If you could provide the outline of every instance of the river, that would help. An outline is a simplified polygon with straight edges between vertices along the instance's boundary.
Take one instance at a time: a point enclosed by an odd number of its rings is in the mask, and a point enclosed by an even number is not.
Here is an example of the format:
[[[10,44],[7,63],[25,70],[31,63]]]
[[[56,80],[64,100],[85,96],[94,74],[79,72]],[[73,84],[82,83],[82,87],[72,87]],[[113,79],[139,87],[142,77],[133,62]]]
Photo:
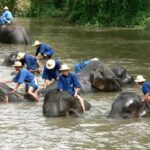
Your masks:
[[[88,112],[85,113],[85,119],[68,117],[48,118],[43,115],[42,111],[43,99],[38,103],[26,102],[3,104],[0,105],[0,150],[81,150],[150,150],[150,144],[149,139],[150,133],[149,131],[150,127],[149,118],[128,119],[122,120],[116,120],[108,119],[107,116],[110,110],[112,102],[120,92],[116,92],[112,93],[89,93],[82,96],[92,104],[92,109]],[[62,62],[67,63],[73,68],[73,64],[85,59],[89,59],[93,57],[97,57],[110,67],[118,65],[125,67],[129,72],[131,74],[135,77],[139,74],[143,74],[146,79],[150,81],[150,65],[149,61],[150,51],[150,32],[132,29],[114,28],[96,28],[71,25],[70,24],[58,19],[16,19],[16,22],[24,26],[30,31],[33,41],[38,40],[50,44],[56,51],[54,58],[60,59]],[[25,51],[34,55],[35,49],[31,45],[27,46],[0,44],[0,61],[2,62],[3,59],[12,52],[17,50],[21,51]],[[11,78],[10,73],[13,69],[0,66],[0,80],[8,79]],[[128,87],[123,89],[123,91],[133,91],[142,96],[140,89],[136,87]],[[38,83],[42,84],[44,82],[40,79]],[[13,87],[14,83],[9,85]]]

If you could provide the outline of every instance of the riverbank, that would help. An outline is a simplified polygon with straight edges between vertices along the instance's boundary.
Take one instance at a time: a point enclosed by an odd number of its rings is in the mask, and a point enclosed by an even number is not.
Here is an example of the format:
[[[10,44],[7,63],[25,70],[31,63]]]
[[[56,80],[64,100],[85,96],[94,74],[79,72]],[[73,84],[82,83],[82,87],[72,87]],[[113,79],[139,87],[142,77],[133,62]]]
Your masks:
[[[128,1],[109,1],[111,0],[99,1],[83,0],[81,1],[77,0],[71,1],[73,0],[61,0],[61,2],[58,0],[47,0],[44,4],[43,1],[29,0],[24,1],[18,0],[14,0],[10,3],[8,3],[8,5],[11,11],[14,12],[15,16],[28,17],[43,17],[41,18],[50,17],[55,17],[53,18],[59,17],[63,18],[65,21],[69,21],[70,23],[82,25],[86,26],[107,27],[143,27],[147,29],[150,29],[150,2],[146,1],[135,1],[133,0],[132,2]],[[6,4],[8,0],[6,0]]]

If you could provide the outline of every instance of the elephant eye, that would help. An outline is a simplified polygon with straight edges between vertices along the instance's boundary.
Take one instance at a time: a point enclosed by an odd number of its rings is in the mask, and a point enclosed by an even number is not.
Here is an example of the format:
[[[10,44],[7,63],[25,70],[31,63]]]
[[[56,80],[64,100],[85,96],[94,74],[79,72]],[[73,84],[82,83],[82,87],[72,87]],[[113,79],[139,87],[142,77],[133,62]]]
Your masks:
[[[132,113],[132,110],[127,108],[123,108],[123,112],[128,113]]]

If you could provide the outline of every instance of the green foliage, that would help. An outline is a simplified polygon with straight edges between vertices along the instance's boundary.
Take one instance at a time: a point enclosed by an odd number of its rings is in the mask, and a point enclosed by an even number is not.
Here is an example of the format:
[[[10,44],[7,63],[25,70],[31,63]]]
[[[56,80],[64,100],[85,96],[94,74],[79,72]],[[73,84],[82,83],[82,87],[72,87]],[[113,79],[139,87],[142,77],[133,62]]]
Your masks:
[[[24,9],[16,9],[16,3],[20,3],[19,0],[0,0],[0,4],[2,7],[6,5],[8,5],[13,12],[18,11],[16,13],[20,15],[27,15],[32,17],[45,16],[43,17],[54,16],[59,16],[67,18],[65,19],[74,23],[86,25],[103,26],[123,26],[127,27],[129,26],[146,25],[148,20],[146,19],[150,17],[150,0],[41,0],[29,0],[23,1],[21,8],[25,3],[29,3],[28,7],[24,7]]]
[[[15,12],[16,6],[16,0],[0,0],[0,5],[1,7],[0,8],[2,11],[4,6],[8,6],[10,10]]]

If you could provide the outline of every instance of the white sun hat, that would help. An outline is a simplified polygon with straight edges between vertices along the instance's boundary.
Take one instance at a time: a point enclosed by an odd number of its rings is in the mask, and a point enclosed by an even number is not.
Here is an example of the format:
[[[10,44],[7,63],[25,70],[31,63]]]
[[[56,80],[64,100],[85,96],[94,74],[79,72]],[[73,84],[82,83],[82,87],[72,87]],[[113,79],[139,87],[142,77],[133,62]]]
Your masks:
[[[10,9],[6,6],[2,9],[6,10]]]
[[[92,58],[91,61],[98,61],[100,59],[96,58]]]
[[[47,61],[46,64],[46,68],[49,69],[53,69],[54,68],[56,63],[55,64],[55,60],[51,59]]]
[[[142,75],[138,75],[135,80],[135,82],[143,82],[147,80],[142,76]]]
[[[23,52],[19,52],[16,59],[18,60],[22,59],[25,55],[25,53]]]
[[[37,40],[36,40],[32,46],[36,46],[41,44],[41,42]]]
[[[11,66],[18,67],[22,67],[22,63],[20,61],[16,61],[14,64],[14,65]]]
[[[70,70],[69,66],[67,64],[63,64],[59,70],[61,71]]]

